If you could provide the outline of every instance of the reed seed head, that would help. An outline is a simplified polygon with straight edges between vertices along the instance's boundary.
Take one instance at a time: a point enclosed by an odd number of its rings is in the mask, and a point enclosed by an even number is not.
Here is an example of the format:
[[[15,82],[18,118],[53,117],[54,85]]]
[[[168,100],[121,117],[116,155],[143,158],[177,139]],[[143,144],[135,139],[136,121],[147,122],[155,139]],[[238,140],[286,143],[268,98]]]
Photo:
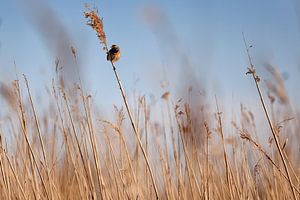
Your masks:
[[[106,36],[103,27],[103,20],[98,16],[98,12],[95,10],[91,10],[88,12],[84,12],[84,17],[90,19],[87,21],[87,25],[91,26],[96,32],[97,34],[98,40],[99,38],[100,43],[104,44],[106,47],[107,42],[106,41]]]

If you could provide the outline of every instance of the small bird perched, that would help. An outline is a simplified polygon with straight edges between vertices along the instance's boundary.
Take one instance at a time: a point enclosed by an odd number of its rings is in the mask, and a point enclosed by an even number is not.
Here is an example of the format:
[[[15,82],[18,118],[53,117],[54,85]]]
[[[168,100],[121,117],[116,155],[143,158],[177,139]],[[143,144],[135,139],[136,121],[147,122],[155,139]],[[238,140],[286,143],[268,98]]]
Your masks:
[[[112,45],[110,50],[108,51],[107,56],[107,60],[113,62],[115,62],[119,60],[121,55],[120,52],[120,48],[116,45]]]

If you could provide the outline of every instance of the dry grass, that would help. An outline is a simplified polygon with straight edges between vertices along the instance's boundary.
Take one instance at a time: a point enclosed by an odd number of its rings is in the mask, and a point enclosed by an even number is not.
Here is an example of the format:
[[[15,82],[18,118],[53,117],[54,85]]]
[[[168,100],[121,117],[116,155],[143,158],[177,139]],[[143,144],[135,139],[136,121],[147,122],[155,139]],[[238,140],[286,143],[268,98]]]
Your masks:
[[[39,105],[32,97],[30,83],[25,76],[9,84],[1,84],[0,89],[1,98],[6,101],[8,111],[1,121],[0,134],[0,199],[150,199],[293,199],[298,199],[300,194],[299,167],[299,119],[289,102],[282,81],[269,83],[268,87],[273,94],[268,104],[262,99],[263,93],[259,86],[259,79],[252,64],[249,73],[252,75],[259,94],[257,100],[262,102],[262,115],[267,118],[265,126],[270,128],[270,132],[256,126],[257,116],[243,106],[238,120],[233,121],[229,130],[221,108],[218,101],[214,110],[201,101],[190,102],[190,98],[177,100],[167,90],[161,95],[160,104],[149,104],[150,100],[143,96],[138,96],[136,107],[130,107],[113,62],[111,64],[124,101],[125,108],[112,107],[115,118],[111,120],[101,117],[92,101],[93,97],[83,90],[81,80],[72,93],[68,92],[59,77],[53,80],[52,91],[49,95],[50,102],[47,112],[41,112]],[[98,16],[96,10],[84,14],[92,20],[88,24],[97,31],[97,36],[108,52],[107,39],[103,29],[103,22]],[[278,113],[272,112],[278,105],[290,111],[293,119],[285,119],[286,113]],[[256,136],[262,134],[273,137],[268,142]],[[158,123],[156,110],[161,110],[162,119]],[[77,56],[75,48],[70,51],[76,61]],[[282,80],[279,74],[272,71],[277,80]],[[266,110],[269,105],[272,115]],[[277,104],[278,99],[282,104]],[[288,137],[290,142],[286,142]]]

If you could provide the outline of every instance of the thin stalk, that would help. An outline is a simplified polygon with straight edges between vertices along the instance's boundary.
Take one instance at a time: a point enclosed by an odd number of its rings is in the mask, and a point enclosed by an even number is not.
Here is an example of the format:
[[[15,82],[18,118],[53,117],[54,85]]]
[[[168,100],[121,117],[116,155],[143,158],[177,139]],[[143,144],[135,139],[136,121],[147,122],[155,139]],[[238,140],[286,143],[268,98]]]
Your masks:
[[[70,158],[71,161],[75,171],[75,175],[76,177],[78,182],[80,182],[79,177],[79,173],[77,168],[73,157],[70,148],[69,141],[66,128],[65,125],[65,123],[63,119],[61,109],[58,102],[58,96],[55,89],[54,84],[53,82],[53,92],[56,104],[57,110],[61,124],[63,134],[67,152],[69,154]],[[90,185],[89,185],[88,181],[89,179],[87,171],[83,160],[82,159],[84,169],[85,171],[84,170],[86,176],[84,177],[87,179],[84,179],[87,186],[89,187],[91,195],[92,195],[92,199],[95,199],[94,191]],[[75,146],[74,144],[73,146]],[[82,155],[81,153],[80,155]],[[81,158],[83,158],[82,156]]]
[[[156,199],[159,199],[158,190],[155,181],[152,169],[151,168],[149,160],[145,150],[143,146],[137,129],[132,116],[128,103],[123,87],[115,66],[113,62],[111,61],[110,61],[114,74],[120,90],[128,115],[131,123],[131,125],[134,131],[136,139],[137,139],[139,147],[141,148],[143,156],[146,162],[148,169],[150,173],[151,178],[154,188],[156,196]],[[105,45],[107,53],[108,53],[108,48],[106,42]]]
[[[122,175],[121,171],[119,166],[115,155],[113,149],[109,138],[106,132],[107,131],[104,131],[106,142],[108,143],[109,149],[109,150],[112,154],[113,161],[112,166],[113,164],[114,163],[117,168],[118,173],[122,183],[124,189],[128,200],[129,198],[130,200],[130,196],[127,189],[126,188],[126,184],[123,176]]]
[[[248,141],[258,149],[271,163],[275,168],[276,169],[277,169],[280,174],[281,175],[288,181],[289,181],[287,176],[282,172],[280,168],[274,161],[271,157],[271,156],[267,154],[265,150],[255,141],[247,134],[241,131],[240,135],[242,139],[246,139]],[[300,193],[300,192],[294,184],[292,184],[292,186],[299,195]]]
[[[75,63],[75,67],[77,75],[79,82],[80,90],[82,99],[84,106],[84,108],[86,116],[87,116],[86,103],[84,97],[83,86],[80,74],[78,61],[77,59],[77,55],[76,51],[74,47],[71,47],[71,51],[73,55]],[[75,135],[78,146],[79,147],[80,147],[77,137],[76,133]],[[89,130],[90,133],[90,129],[91,131],[89,124],[88,119],[87,117],[87,121]],[[100,173],[100,174],[102,178],[102,173]],[[86,168],[85,169],[85,171],[87,171]],[[100,187],[100,191],[102,190]],[[85,167],[85,165],[83,166]]]
[[[79,140],[77,134],[77,133],[74,122],[71,112],[69,102],[68,104],[68,99],[64,91],[62,89],[62,94],[67,110],[68,115],[71,123],[71,125],[75,139],[76,143],[80,156],[82,163],[86,176],[87,182],[89,179],[88,174],[89,174],[87,169],[85,165],[85,162],[81,146],[80,145]],[[93,186],[89,186],[92,194],[92,198],[97,198],[96,194],[93,188]],[[91,180],[91,185],[92,183],[92,178]],[[91,179],[91,176],[90,177]]]
[[[215,96],[217,110],[217,114],[219,126],[219,129],[221,136],[223,147],[223,153],[226,170],[226,173],[227,183],[230,195],[230,198],[233,199],[232,189],[231,186],[230,171],[229,164],[228,160],[227,155],[225,144],[225,140],[223,130],[223,125],[221,115],[221,111],[220,113],[219,106],[217,100],[217,99]]]
[[[32,174],[35,180],[34,169],[33,164],[35,165],[39,176],[41,180],[42,185],[45,190],[45,193],[48,200],[50,199],[49,196],[46,186],[45,182],[42,176],[34,153],[29,141],[28,134],[27,124],[26,119],[24,108],[22,102],[20,89],[18,80],[16,80],[16,87],[18,96],[20,112],[21,113],[20,120],[22,132],[24,136],[29,152],[29,155],[32,160],[31,159]],[[36,188],[38,188],[37,186]]]
[[[281,147],[279,139],[275,131],[271,121],[270,116],[266,107],[266,106],[259,84],[259,77],[256,73],[256,71],[251,58],[249,51],[249,47],[248,47],[243,33],[243,38],[247,54],[250,65],[249,71],[247,73],[252,75],[253,80],[254,80],[259,97],[263,108],[263,110],[267,119],[269,127],[270,127],[274,140],[281,159],[284,166],[284,168],[288,178],[289,185],[293,195],[293,199],[295,200],[297,199],[296,195],[292,182],[289,170],[282,150]]]
[[[190,163],[186,148],[186,145],[184,139],[182,135],[183,134],[182,131],[182,126],[179,121],[178,116],[176,116],[176,120],[178,127],[179,134],[178,132],[178,134],[181,140],[183,146],[184,156],[185,161],[186,165],[185,167],[188,175],[188,181],[191,189],[191,193],[192,199],[195,199],[194,193],[194,189],[191,178],[192,179]],[[197,188],[199,193],[200,196],[200,191],[197,186]]]
[[[29,98],[30,102],[34,117],[34,119],[38,134],[40,142],[40,143],[42,150],[43,158],[45,163],[46,173],[49,184],[50,194],[52,200],[53,198],[53,194],[51,185],[52,179],[50,177],[48,164],[47,160],[46,153],[43,140],[42,137],[40,127],[38,120],[37,114],[34,106],[31,94],[29,87],[28,81],[25,75],[23,73],[23,75],[27,89],[27,91]]]
[[[146,101],[145,95],[143,99],[144,116],[144,122],[145,136],[146,152],[147,158],[149,154],[148,141],[148,111]],[[149,181],[148,172],[147,168],[145,168],[145,176],[146,188],[150,188],[149,185]],[[148,189],[146,189],[146,196],[148,196]]]
[[[24,198],[25,199],[27,200],[28,199],[25,194],[24,190],[21,184],[19,179],[16,174],[14,169],[13,168],[13,167],[6,153],[5,154],[6,158],[10,168],[14,176],[21,191],[22,195]]]
[[[151,176],[152,181],[154,188],[156,196],[156,199],[159,199],[158,190],[155,182],[154,177],[152,170],[150,166],[150,163],[145,150],[142,144],[140,137],[138,133],[138,130],[134,122],[131,112],[129,108],[128,102],[119,77],[114,64],[110,58],[110,62],[116,79],[120,89],[127,112],[129,116],[130,121],[135,134],[135,136],[138,142],[138,144],[141,149]],[[109,52],[107,43],[106,39],[106,35],[103,29],[103,20],[99,18],[98,14],[98,10],[94,8],[95,9],[90,9],[89,12],[84,12],[84,16],[89,19],[87,23],[87,25],[88,25],[97,32],[97,36],[100,42],[100,43],[104,45],[104,51],[105,49],[107,55],[109,55]]]
[[[96,140],[93,128],[93,125],[90,110],[89,110],[87,102],[83,92],[82,83],[79,72],[79,67],[78,65],[76,52],[74,48],[72,47],[71,46],[71,50],[75,60],[76,66],[76,70],[79,81],[79,85],[80,87],[79,89],[81,93],[82,102],[83,102],[84,111],[86,118],[88,128],[89,132],[90,140],[92,147],[94,160],[96,168],[98,182],[100,191],[103,200],[104,197],[107,198],[107,194],[106,194],[104,182],[101,168],[99,159],[98,157]]]
[[[6,195],[6,197],[10,200],[11,198],[11,194],[10,185],[8,180],[9,180],[7,173],[7,169],[5,168],[7,168],[4,162],[4,154],[6,153],[4,147],[3,149],[2,140],[2,135],[0,131],[0,167],[3,184],[5,185],[5,189],[4,191]]]
[[[101,194],[103,198],[108,199],[107,194],[105,189],[105,185],[103,177],[102,171],[98,154],[96,139],[93,127],[92,119],[93,120],[90,112],[90,108],[88,102],[86,101],[86,97],[83,96],[83,92],[80,88],[81,92],[82,100],[87,122],[90,138],[90,142],[91,142],[94,160],[96,168],[98,183],[100,188]]]
[[[35,177],[34,167],[33,154],[32,156],[30,149],[29,151],[30,145],[28,145],[26,138],[28,138],[28,133],[27,122],[23,105],[21,97],[21,92],[17,70],[16,62],[14,60],[14,67],[16,79],[14,82],[14,86],[15,88],[16,94],[18,101],[18,107],[16,107],[16,111],[18,114],[19,123],[20,123],[23,135],[24,135],[26,148],[26,155],[27,153],[29,157],[30,167],[31,172],[34,185],[34,196],[38,199],[40,198],[39,189],[36,176]],[[24,163],[25,165],[26,167],[27,165],[27,158]],[[18,109],[19,107],[19,111]]]
[[[206,190],[205,195],[206,193],[205,198],[205,199],[209,200],[210,199],[209,194],[209,140],[210,134],[211,134],[207,123],[205,122],[204,124],[206,132],[206,183],[205,192]]]

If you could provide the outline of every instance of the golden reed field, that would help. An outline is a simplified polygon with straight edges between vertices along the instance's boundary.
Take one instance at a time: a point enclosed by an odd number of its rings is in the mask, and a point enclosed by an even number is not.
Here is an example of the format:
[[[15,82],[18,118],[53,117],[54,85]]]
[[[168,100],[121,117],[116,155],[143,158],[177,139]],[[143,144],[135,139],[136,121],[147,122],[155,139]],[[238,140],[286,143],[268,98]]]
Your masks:
[[[141,95],[129,101],[121,82],[126,82],[119,76],[116,65],[119,58],[118,46],[109,47],[102,14],[95,9],[87,8],[83,15],[87,20],[86,28],[94,32],[99,41],[99,47],[104,49],[103,59],[107,59],[107,67],[111,68],[118,89],[114,92],[122,97],[123,107],[112,107],[113,119],[103,117],[93,101],[93,96],[83,89],[79,74],[79,81],[71,88],[58,73],[60,65],[59,60],[56,61],[57,76],[53,80],[46,97],[50,102],[43,114],[39,114],[40,105],[33,99],[31,84],[25,76],[16,75],[14,82],[1,83],[0,90],[1,97],[7,106],[8,114],[1,120],[0,135],[0,199],[7,200],[23,199],[27,200],[36,199],[101,199],[106,200],[129,199],[178,199],[182,200],[199,199],[300,199],[299,162],[300,117],[286,93],[282,77],[275,68],[269,67],[269,71],[275,81],[266,83],[267,87],[262,87],[263,82],[254,65],[249,50],[252,46],[244,38],[245,54],[249,62],[249,68],[245,67],[246,78],[251,79],[253,86],[253,97],[258,103],[259,117],[244,105],[238,105],[239,119],[226,119],[221,100],[216,96],[213,100],[208,101],[205,96],[196,98],[190,96],[177,99],[165,88],[159,100],[161,104],[155,106],[151,100]],[[70,47],[70,54],[76,62],[78,56],[75,48]],[[152,115],[152,109],[160,110],[161,120]],[[263,127],[257,126],[259,118],[263,123]],[[186,93],[192,93],[192,86]]]

